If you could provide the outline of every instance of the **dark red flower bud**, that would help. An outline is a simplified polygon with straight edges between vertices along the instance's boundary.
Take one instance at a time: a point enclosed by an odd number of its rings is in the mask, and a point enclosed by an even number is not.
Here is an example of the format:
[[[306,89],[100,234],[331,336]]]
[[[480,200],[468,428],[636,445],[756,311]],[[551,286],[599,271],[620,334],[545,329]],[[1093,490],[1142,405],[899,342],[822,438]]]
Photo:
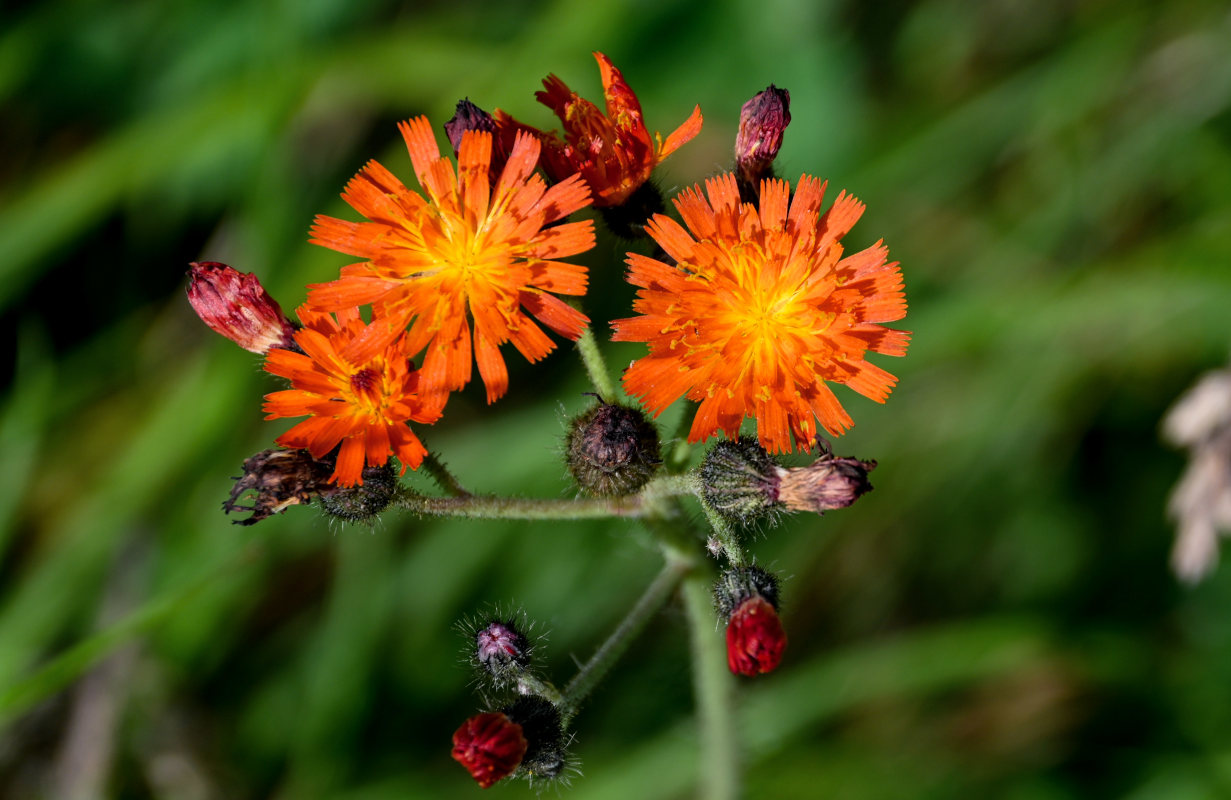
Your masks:
[[[612,496],[626,494],[640,489],[651,478],[661,461],[660,446],[656,429],[643,412],[636,408],[601,402],[571,422],[565,445],[567,468],[584,491],[601,496]]]
[[[491,115],[465,98],[457,102],[454,116],[443,126],[456,155],[460,150],[463,134],[469,131],[492,133],[492,155],[489,170],[493,185],[501,173],[507,161],[509,152],[506,147],[507,143],[497,132],[497,124]]]
[[[471,102],[467,97],[457,102],[454,116],[443,126],[456,154],[459,149],[463,133],[470,131],[480,131],[495,134],[497,129],[493,116]]]
[[[751,676],[772,671],[780,662],[787,643],[787,639],[777,612],[779,594],[777,577],[765,570],[755,566],[731,568],[724,574],[715,588],[715,604],[719,613],[727,622],[726,635],[729,669],[736,674]]]
[[[752,676],[773,671],[780,662],[787,643],[786,636],[775,608],[764,598],[758,595],[749,598],[737,607],[728,623],[726,634],[729,669],[734,673],[746,676]]]
[[[809,511],[817,513],[850,506],[861,496],[873,488],[868,479],[868,473],[876,467],[877,461],[864,461],[846,457],[841,458],[825,454],[813,464],[807,467],[782,469],[779,490],[779,500],[791,511]]]
[[[293,339],[296,327],[283,313],[279,305],[262,286],[254,274],[241,273],[229,266],[215,262],[192,262],[190,266],[190,283],[187,289],[189,302],[200,317],[211,329],[233,341],[246,350],[262,354],[273,348],[297,349]]]
[[[521,764],[528,746],[522,727],[502,712],[487,712],[475,716],[465,721],[453,735],[452,757],[465,767],[480,787],[487,788],[513,773]]]
[[[784,132],[791,120],[789,109],[790,97],[789,92],[771,85],[744,104],[741,110],[740,123],[735,146],[736,169],[742,189],[746,187],[757,195],[761,180],[772,177],[772,164],[781,146]]]

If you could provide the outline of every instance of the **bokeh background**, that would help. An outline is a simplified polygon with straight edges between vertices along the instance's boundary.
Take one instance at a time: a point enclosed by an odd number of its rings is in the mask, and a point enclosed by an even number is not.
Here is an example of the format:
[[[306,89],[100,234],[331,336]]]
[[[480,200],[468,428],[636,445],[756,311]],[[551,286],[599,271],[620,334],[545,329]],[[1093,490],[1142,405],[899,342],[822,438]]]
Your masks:
[[[765,531],[753,551],[786,576],[784,618],[792,641],[780,671],[739,687],[749,798],[1208,798],[1231,793],[1231,568],[1190,589],[1169,573],[1166,497],[1185,464],[1157,435],[1164,411],[1201,373],[1226,362],[1231,335],[1231,17],[1223,0],[910,2],[500,2],[54,0],[0,10],[0,299],[13,367],[4,373],[0,442],[0,795],[17,798],[336,798],[374,800],[476,796],[479,790],[448,756],[452,730],[482,706],[461,663],[456,621],[490,606],[525,609],[550,635],[543,653],[559,681],[602,640],[657,570],[660,557],[632,523],[439,522],[390,513],[373,528],[340,526],[303,507],[245,529],[219,511],[242,461],[288,425],[261,421],[260,397],[277,386],[256,360],[200,325],[183,297],[187,262],[216,259],[256,273],[289,310],[303,300],[305,283],[330,279],[348,259],[305,242],[314,213],[354,217],[336,195],[369,157],[412,180],[395,122],[425,112],[439,127],[462,96],[548,128],[556,122],[532,97],[547,72],[598,100],[594,49],[608,53],[640,96],[650,128],[670,132],[699,102],[706,126],[655,175],[667,194],[728,167],[741,102],[771,82],[791,90],[793,119],[778,163],[780,175],[819,174],[869,204],[848,242],[859,248],[884,237],[906,277],[914,341],[906,359],[879,359],[902,380],[884,407],[839,390],[857,426],[835,444],[839,454],[879,459],[874,491],[851,509]],[[560,795],[578,799],[691,797],[697,766],[685,629],[676,609],[660,615],[578,717],[575,748],[584,774]],[[576,355],[565,345],[539,366],[515,366],[509,396],[490,409],[472,385],[424,437],[476,491],[551,497],[573,495],[557,456],[565,420],[589,404]],[[594,318],[627,316],[632,290],[621,283],[623,243],[603,234],[591,255]],[[627,363],[639,347],[606,345],[613,364]],[[533,794],[522,784],[491,790],[509,798]]]

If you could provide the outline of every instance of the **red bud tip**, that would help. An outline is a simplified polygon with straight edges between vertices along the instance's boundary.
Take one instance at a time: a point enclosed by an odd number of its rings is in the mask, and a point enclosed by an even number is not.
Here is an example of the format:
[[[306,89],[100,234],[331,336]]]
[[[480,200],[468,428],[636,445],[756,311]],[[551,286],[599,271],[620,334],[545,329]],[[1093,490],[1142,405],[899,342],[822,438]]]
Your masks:
[[[729,668],[733,673],[746,676],[753,676],[771,671],[779,665],[787,643],[787,639],[779,618],[772,604],[760,595],[753,595],[737,607],[729,620],[726,632],[728,660]]]
[[[454,734],[452,757],[465,767],[480,787],[487,788],[511,774],[517,769],[526,753],[528,745],[521,726],[501,712],[487,712],[475,716],[465,721]]]

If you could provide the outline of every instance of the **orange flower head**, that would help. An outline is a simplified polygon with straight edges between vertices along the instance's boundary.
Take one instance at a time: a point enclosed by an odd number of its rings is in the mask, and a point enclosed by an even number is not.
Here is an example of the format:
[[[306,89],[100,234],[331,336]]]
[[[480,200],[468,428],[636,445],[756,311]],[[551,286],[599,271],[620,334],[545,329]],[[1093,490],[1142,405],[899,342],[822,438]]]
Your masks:
[[[404,337],[398,337],[374,355],[368,354],[369,330],[355,308],[328,315],[303,306],[297,313],[305,326],[294,335],[301,352],[277,348],[267,352],[265,370],[289,380],[293,388],[266,395],[266,419],[309,416],[275,440],[287,448],[304,449],[319,460],[341,443],[331,481],[345,487],[361,484],[364,466],[384,466],[392,452],[401,461],[403,474],[408,466],[416,469],[428,452],[406,423],[433,423],[440,417],[440,407],[426,401],[420,392],[420,376],[407,357]]]
[[[317,310],[339,312],[370,303],[374,322],[356,341],[353,356],[361,362],[375,357],[406,329],[405,349],[411,357],[426,349],[421,370],[422,392],[433,394],[441,407],[447,394],[469,382],[473,357],[492,403],[507,391],[509,377],[498,346],[510,341],[531,362],[541,359],[556,346],[531,317],[563,336],[576,341],[590,320],[554,295],[584,295],[587,283],[587,268],[555,259],[579,254],[595,246],[592,220],[551,225],[590,203],[589,190],[578,175],[549,187],[535,171],[540,151],[539,141],[527,134],[517,136],[494,188],[489,173],[493,145],[491,133],[467,130],[461,137],[456,172],[451,161],[441,156],[428,119],[420,117],[399,124],[415,173],[428,198],[410,190],[379,163],[372,161],[350,181],[342,197],[368,221],[356,223],[319,215],[312,230],[312,242],[366,260],[343,268],[339,280],[310,287],[309,304]]]
[[[600,68],[607,109],[606,116],[592,103],[573,92],[554,74],[543,80],[545,90],[536,93],[536,98],[558,116],[564,127],[563,142],[555,132],[547,133],[521,124],[502,111],[495,112],[497,125],[505,136],[522,131],[532,132],[544,143],[543,168],[555,181],[579,171],[596,195],[594,203],[598,207],[619,206],[648,179],[653,169],[668,156],[699,133],[702,125],[701,111],[698,105],[687,120],[664,140],[657,134],[651,137],[644,123],[640,103],[620,72],[603,53],[594,52]]]
[[[633,309],[642,316],[613,321],[614,340],[647,342],[650,352],[627,369],[623,385],[656,415],[683,394],[700,403],[688,439],[698,443],[719,430],[734,439],[745,416],[756,417],[759,441],[769,452],[787,452],[793,443],[808,451],[818,435],[814,419],[835,436],[853,424],[826,382],[841,383],[878,402],[886,400],[897,378],[865,360],[866,351],[903,356],[910,334],[878,324],[903,318],[907,309],[898,263],[886,263],[888,251],[881,243],[845,257],[840,241],[863,213],[863,204],[843,192],[824,214],[820,213],[825,183],[803,175],[792,199],[787,182],[769,179],[762,184],[759,207],[741,202],[734,175],[726,174],[706,181],[706,198],[697,186],[684,191],[674,202],[688,230],[664,215],[656,215],[645,228],[676,264],[629,253],[629,281],[640,288]]]

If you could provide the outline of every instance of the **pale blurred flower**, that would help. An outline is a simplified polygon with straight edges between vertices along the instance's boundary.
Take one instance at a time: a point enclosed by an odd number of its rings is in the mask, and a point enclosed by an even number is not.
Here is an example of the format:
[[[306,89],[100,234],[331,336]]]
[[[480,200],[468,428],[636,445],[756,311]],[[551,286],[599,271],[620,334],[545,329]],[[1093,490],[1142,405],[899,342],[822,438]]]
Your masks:
[[[1173,492],[1168,505],[1168,514],[1177,522],[1178,532],[1171,559],[1173,569],[1181,579],[1190,582],[1200,581],[1218,564],[1218,533],[1231,536],[1231,370],[1218,370],[1208,374],[1180,398],[1163,420],[1163,434],[1170,443],[1190,449],[1190,462]]]

